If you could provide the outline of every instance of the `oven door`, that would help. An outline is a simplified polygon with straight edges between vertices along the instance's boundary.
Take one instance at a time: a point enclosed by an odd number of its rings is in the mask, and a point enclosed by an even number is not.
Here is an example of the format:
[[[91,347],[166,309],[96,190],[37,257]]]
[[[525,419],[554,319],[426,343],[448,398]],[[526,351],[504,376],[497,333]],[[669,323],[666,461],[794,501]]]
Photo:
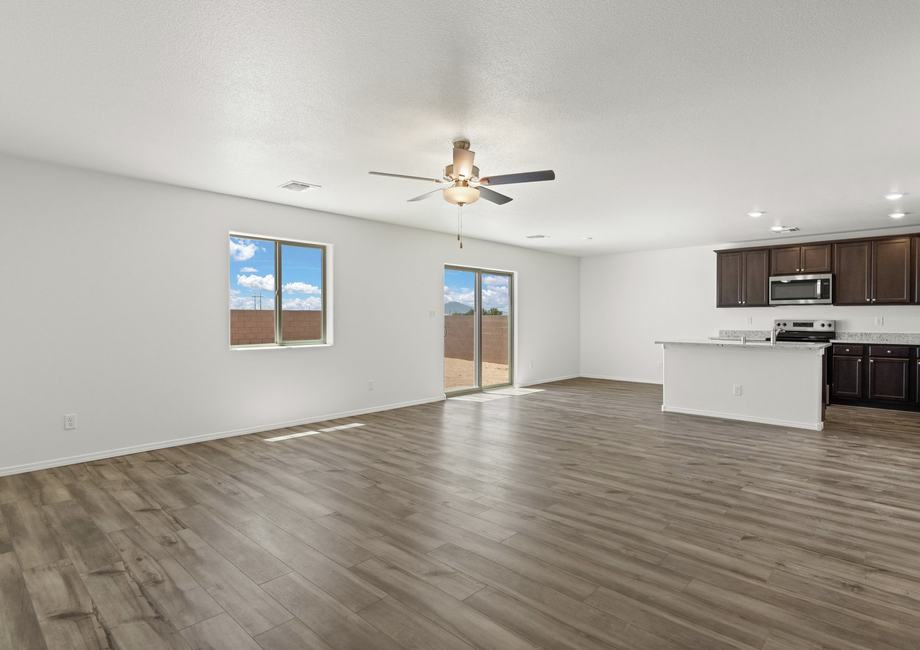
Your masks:
[[[832,304],[832,276],[828,274],[815,274],[813,275],[787,276],[774,276],[770,278],[770,305],[791,304]]]

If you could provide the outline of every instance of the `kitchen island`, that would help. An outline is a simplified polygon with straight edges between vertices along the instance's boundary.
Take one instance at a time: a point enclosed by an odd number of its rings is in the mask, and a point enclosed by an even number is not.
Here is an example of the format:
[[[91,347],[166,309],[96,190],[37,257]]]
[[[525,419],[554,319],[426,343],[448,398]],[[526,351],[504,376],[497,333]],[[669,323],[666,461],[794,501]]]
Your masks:
[[[662,411],[738,420],[815,430],[823,430],[825,389],[825,350],[831,345],[827,343],[807,343],[750,341],[724,340],[690,340],[686,341],[655,341],[663,347],[663,371],[664,385]]]

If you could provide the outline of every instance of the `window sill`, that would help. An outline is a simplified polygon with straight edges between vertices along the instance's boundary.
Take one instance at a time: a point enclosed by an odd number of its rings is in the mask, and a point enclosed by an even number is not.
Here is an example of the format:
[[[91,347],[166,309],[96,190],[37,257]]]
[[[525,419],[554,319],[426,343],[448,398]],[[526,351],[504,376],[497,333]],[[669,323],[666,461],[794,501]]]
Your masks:
[[[309,348],[319,348],[332,347],[333,343],[318,343],[317,344],[285,345],[245,346],[247,347],[236,346],[232,346],[228,349],[232,351],[243,351],[266,350],[298,349]]]

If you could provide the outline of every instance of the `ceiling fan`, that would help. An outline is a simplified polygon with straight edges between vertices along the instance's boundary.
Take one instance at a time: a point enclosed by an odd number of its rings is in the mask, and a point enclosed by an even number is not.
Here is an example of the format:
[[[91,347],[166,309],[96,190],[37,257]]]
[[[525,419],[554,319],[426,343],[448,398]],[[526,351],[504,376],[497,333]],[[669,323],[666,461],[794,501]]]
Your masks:
[[[481,198],[500,205],[510,202],[512,198],[492,190],[485,186],[493,186],[540,181],[550,181],[555,179],[554,171],[549,170],[485,177],[479,177],[480,169],[473,164],[475,153],[469,149],[470,145],[469,141],[455,141],[453,145],[453,163],[445,167],[441,179],[372,171],[368,174],[433,182],[445,186],[408,200],[410,202],[420,201],[440,192],[447,202],[461,206],[470,204]]]

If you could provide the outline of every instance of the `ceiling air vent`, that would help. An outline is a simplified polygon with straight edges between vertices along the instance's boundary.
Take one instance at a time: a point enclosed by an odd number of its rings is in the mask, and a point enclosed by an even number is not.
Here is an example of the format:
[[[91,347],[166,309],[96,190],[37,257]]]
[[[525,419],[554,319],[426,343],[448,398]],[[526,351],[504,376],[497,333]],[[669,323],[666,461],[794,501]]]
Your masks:
[[[797,227],[789,227],[775,226],[770,229],[774,234],[783,234],[793,232],[798,232],[800,229]]]
[[[528,239],[538,240],[541,239],[547,239],[550,237],[542,234],[535,234],[537,235],[532,235],[525,237]]]
[[[317,185],[293,180],[279,186],[280,188],[296,192],[305,192],[319,188],[321,186]]]

